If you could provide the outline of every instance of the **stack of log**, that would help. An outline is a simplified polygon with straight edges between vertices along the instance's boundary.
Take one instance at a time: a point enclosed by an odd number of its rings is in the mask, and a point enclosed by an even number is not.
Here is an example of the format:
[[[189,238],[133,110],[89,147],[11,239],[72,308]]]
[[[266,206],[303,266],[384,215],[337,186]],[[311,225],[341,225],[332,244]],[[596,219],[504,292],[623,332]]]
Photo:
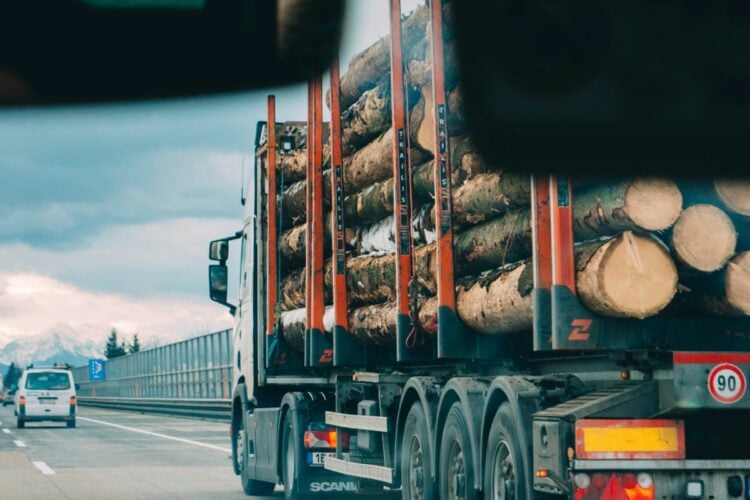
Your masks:
[[[674,181],[655,178],[620,178],[573,184],[576,282],[579,299],[594,312],[609,317],[646,318],[663,312],[680,289],[680,301],[715,314],[750,314],[750,248],[738,247],[739,218],[750,216],[750,186],[716,181],[714,204],[694,203],[683,210],[683,193]],[[532,240],[529,176],[486,163],[474,148],[465,128],[460,90],[451,61],[452,44],[448,30],[446,56],[453,197],[453,211],[457,314],[466,326],[482,334],[508,334],[532,329]],[[347,277],[351,335],[369,344],[394,347],[396,325],[395,284],[395,244],[393,215],[392,142],[388,42],[386,36],[354,58],[341,82],[344,184],[348,250]],[[424,326],[433,322],[436,312],[436,255],[433,202],[434,194],[434,131],[426,7],[419,7],[403,22],[408,93],[414,216],[415,274],[419,289],[416,315]],[[288,182],[280,195],[282,233],[278,244],[281,261],[281,316],[285,338],[291,347],[302,350],[305,313],[305,148],[280,156],[279,167]],[[331,259],[325,266],[325,304],[332,304]],[[324,168],[324,202],[330,207],[330,169]],[[330,255],[331,213],[326,216],[326,253]]]

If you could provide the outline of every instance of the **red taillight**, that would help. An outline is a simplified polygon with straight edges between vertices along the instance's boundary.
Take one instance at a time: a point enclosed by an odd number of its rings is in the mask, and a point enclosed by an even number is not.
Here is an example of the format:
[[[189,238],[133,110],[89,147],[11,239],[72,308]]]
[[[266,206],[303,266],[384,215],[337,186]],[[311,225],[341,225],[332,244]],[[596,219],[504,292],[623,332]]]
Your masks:
[[[19,396],[19,405],[24,406],[26,403],[26,397],[24,396]]]
[[[71,396],[70,399],[70,405],[72,406],[76,405],[76,396]]]
[[[304,445],[306,449],[325,448],[336,448],[337,434],[336,430],[327,430],[325,431],[306,431],[304,435]],[[342,441],[342,447],[347,448],[349,444],[349,437],[347,433],[342,433],[341,437]]]
[[[581,482],[575,482],[575,500],[655,500],[655,488],[650,474],[646,473],[637,474],[633,473],[616,474],[596,473],[591,476],[590,485],[586,488],[580,488]]]

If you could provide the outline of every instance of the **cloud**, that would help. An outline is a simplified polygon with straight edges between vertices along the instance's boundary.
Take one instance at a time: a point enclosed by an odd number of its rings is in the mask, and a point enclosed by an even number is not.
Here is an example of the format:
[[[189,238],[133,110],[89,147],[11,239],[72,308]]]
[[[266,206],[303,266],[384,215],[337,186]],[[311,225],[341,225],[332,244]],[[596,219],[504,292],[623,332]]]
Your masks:
[[[225,308],[197,298],[187,297],[165,297],[158,300],[136,298],[112,293],[95,293],[41,274],[33,273],[0,273],[0,308],[3,312],[0,324],[0,341],[23,338],[60,329],[62,325],[69,326],[83,337],[98,341],[103,340],[113,326],[128,337],[136,332],[145,343],[162,342],[227,328],[231,328],[231,318]]]

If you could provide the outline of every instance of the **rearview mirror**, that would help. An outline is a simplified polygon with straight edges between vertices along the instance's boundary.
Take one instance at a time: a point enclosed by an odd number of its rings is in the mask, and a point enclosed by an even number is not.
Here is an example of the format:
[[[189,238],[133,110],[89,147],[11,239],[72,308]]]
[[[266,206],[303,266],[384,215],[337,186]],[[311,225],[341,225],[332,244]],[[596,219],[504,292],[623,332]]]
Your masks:
[[[210,243],[209,250],[209,259],[216,261],[226,261],[228,257],[229,249],[229,244],[228,240],[215,240]]]
[[[343,22],[343,0],[162,0],[140,1],[78,0],[10,0],[3,3],[0,30],[0,104],[87,102],[130,99],[157,98],[244,90],[305,80],[324,71],[337,51]]]
[[[223,264],[215,264],[209,266],[209,288],[211,300],[223,305],[229,307],[231,314],[234,314],[235,306],[227,302],[228,282],[228,273],[227,266]]]

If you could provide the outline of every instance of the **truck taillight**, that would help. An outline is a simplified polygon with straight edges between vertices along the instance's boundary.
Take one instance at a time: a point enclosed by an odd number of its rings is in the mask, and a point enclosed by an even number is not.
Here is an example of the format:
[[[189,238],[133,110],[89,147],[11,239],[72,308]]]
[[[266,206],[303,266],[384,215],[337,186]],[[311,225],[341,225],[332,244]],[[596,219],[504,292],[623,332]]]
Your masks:
[[[304,445],[306,449],[327,448],[325,449],[336,448],[337,434],[337,430],[326,430],[324,431],[306,431],[304,435]],[[342,447],[347,448],[349,444],[349,437],[347,433],[342,433],[341,437],[342,439]]]
[[[24,396],[19,396],[19,405],[21,406],[25,406],[26,402],[26,397]]]
[[[70,399],[70,405],[72,406],[76,405],[76,396],[71,396]]]
[[[630,473],[614,474],[596,473],[590,476],[585,473],[578,473],[574,475],[575,500],[655,500],[655,488],[652,476],[647,473]]]

